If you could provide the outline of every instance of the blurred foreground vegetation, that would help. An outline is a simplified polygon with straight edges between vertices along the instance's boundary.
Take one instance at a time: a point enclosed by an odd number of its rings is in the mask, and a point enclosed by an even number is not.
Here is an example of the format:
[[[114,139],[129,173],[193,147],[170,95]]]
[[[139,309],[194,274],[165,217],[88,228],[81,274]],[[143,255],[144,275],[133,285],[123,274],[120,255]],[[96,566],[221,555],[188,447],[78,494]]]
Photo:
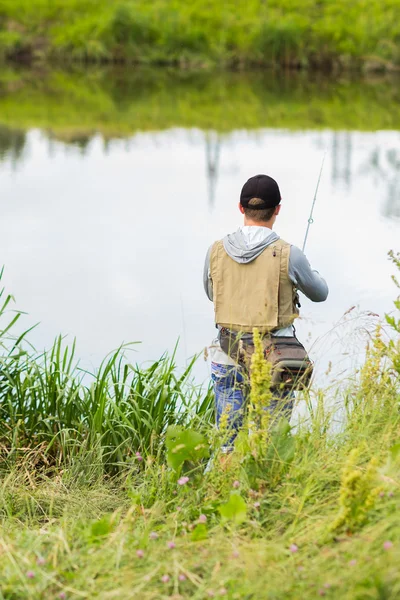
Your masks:
[[[282,128],[294,130],[322,128],[368,131],[387,129],[400,129],[400,91],[397,78],[389,77],[360,80],[315,78],[293,73],[286,76],[256,73],[245,75],[234,73],[215,74],[197,73],[190,74],[177,71],[147,70],[133,71],[125,68],[114,70],[95,69],[78,71],[28,70],[0,70],[0,126],[3,126],[0,145],[7,144],[6,128],[10,129],[9,142],[22,149],[24,131],[31,128],[41,128],[50,137],[83,145],[94,135],[100,133],[106,140],[115,137],[127,137],[141,131],[155,131],[175,127],[196,128],[224,133],[239,129]]]
[[[205,0],[194,0],[188,3],[181,0],[115,0],[0,0],[0,55],[4,58],[18,61],[97,62],[122,62],[156,64],[174,64],[184,67],[221,65],[233,67],[283,65],[289,67],[322,68],[328,69],[336,66],[374,70],[400,67],[400,0],[323,0],[239,0],[228,2]]]
[[[94,375],[84,375],[75,367],[72,355],[59,340],[47,355],[37,356],[23,338],[13,339],[12,331],[19,314],[10,312],[12,298],[4,296],[0,316],[1,351],[0,364],[0,553],[0,597],[5,599],[94,598],[187,599],[227,598],[235,600],[319,598],[396,600],[399,596],[400,523],[399,514],[400,492],[400,296],[395,302],[395,310],[371,338],[360,372],[349,374],[348,385],[299,395],[298,401],[308,406],[304,417],[293,430],[285,420],[272,430],[263,421],[262,399],[269,387],[262,360],[254,361],[252,380],[252,430],[242,429],[232,456],[219,456],[219,448],[230,431],[215,432],[212,422],[212,400],[209,391],[190,387],[190,368],[181,377],[166,356],[144,372],[112,354]],[[214,456],[210,471],[203,473],[211,450]],[[392,260],[400,270],[400,254],[392,254]]]

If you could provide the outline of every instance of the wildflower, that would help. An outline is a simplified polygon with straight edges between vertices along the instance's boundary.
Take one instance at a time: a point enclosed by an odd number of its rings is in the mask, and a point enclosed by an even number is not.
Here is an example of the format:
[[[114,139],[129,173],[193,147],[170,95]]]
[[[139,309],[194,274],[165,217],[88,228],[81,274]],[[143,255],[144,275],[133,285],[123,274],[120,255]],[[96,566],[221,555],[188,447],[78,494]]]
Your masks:
[[[139,462],[140,462],[144,459],[143,458],[140,453],[141,452],[136,452],[136,457]]]
[[[292,544],[289,549],[291,553],[296,553],[298,550],[298,546],[296,544]]]
[[[137,557],[139,558],[143,558],[144,556],[144,551],[140,549],[139,548],[136,552]]]
[[[152,531],[149,536],[151,540],[155,540],[158,539],[159,536],[158,535],[155,531]]]
[[[349,561],[349,565],[351,566],[355,566],[357,564],[357,560],[355,559],[353,559]]]
[[[179,512],[183,509],[182,508],[181,506],[177,506],[176,509],[177,512]]]
[[[26,573],[26,577],[29,579],[33,579],[35,576],[35,575],[33,571],[29,571]]]
[[[219,593],[220,596],[223,596],[227,594],[227,589],[224,587],[220,589],[218,593]]]
[[[232,557],[235,558],[239,558],[240,556],[240,554],[238,550],[234,550],[232,553]]]
[[[203,524],[207,522],[207,516],[203,514],[202,513],[199,517],[198,522]]]
[[[385,492],[382,491],[379,493],[379,497],[383,498],[385,496]]]
[[[235,480],[232,485],[233,485],[233,488],[238,489],[240,486],[240,482],[237,480]]]
[[[326,589],[329,589],[331,586],[331,584],[327,582],[328,583],[325,583],[323,587]]]
[[[393,543],[390,541],[385,541],[383,545],[383,547],[385,550],[389,550],[393,547]]]
[[[213,598],[215,596],[215,592],[212,590],[208,590],[207,595],[208,593],[208,597]]]
[[[253,506],[254,506],[254,508],[258,510],[259,509],[261,505],[260,502],[255,502]]]
[[[45,559],[42,557],[38,557],[36,563],[37,561],[37,565],[42,566],[46,563]]]
[[[60,592],[59,596],[57,597],[61,600],[65,600],[66,598],[66,593],[64,592]]]
[[[174,542],[173,541],[169,541],[167,544],[168,548],[170,549],[174,549],[176,546]]]
[[[178,479],[177,483],[182,486],[186,484],[187,482],[188,484],[189,478],[190,477],[184,476],[179,479]]]
[[[186,576],[182,573],[178,576],[179,581],[184,582],[186,580]]]
[[[318,594],[321,596],[325,596],[326,594],[325,590],[321,589],[318,591]]]
[[[170,580],[170,578],[168,574],[166,574],[161,577],[162,584],[163,583],[168,583]]]
[[[394,494],[393,491],[389,491],[391,492],[388,492],[388,496],[391,497],[393,497]]]

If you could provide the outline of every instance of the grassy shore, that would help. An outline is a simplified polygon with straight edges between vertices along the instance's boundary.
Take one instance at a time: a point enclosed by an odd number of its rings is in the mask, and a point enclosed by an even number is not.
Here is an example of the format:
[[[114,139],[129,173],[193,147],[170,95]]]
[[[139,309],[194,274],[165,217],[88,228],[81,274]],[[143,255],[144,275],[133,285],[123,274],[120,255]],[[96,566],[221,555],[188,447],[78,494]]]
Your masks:
[[[345,68],[384,69],[400,67],[399,27],[400,0],[354,0],[350,3],[346,0],[268,0],[253,0],[230,2],[212,2],[208,0],[194,0],[188,4],[180,0],[121,0],[116,2],[84,0],[2,0],[0,7],[0,54],[6,59],[25,61],[33,60],[67,62],[122,62],[156,64],[177,64],[184,67],[223,65],[236,67],[282,65],[287,67],[330,68],[338,65]]]
[[[18,144],[24,129],[40,128],[57,139],[83,144],[96,134],[101,133],[105,139],[129,136],[141,131],[155,131],[175,127],[211,129],[223,134],[239,129],[281,128],[293,130],[323,129],[371,131],[387,129],[400,129],[400,96],[396,78],[386,78],[359,80],[311,78],[296,74],[285,77],[255,73],[246,76],[235,73],[216,74],[171,72],[148,70],[132,72],[127,69],[113,70],[96,69],[73,72],[59,71],[16,71],[8,69],[0,72],[0,124],[11,129],[10,143]],[[0,143],[7,144],[7,134],[3,132]],[[15,130],[20,130],[21,136],[16,135]]]
[[[253,363],[251,417],[253,424],[261,414],[261,426],[241,432],[235,451],[227,461],[217,453],[227,431],[214,431],[208,392],[193,391],[187,381],[189,373],[179,378],[171,362],[165,359],[144,372],[118,363],[117,355],[110,356],[95,375],[83,380],[59,341],[47,356],[35,356],[23,339],[13,340],[12,329],[16,319],[9,312],[12,299],[7,297],[1,312],[0,446],[0,599],[98,598],[185,599],[228,598],[234,600],[268,598],[278,599],[319,598],[354,600],[376,599],[394,600],[399,597],[400,522],[399,515],[400,491],[400,385],[400,297],[386,324],[387,334],[379,328],[368,347],[364,365],[341,390],[315,390],[298,399],[309,407],[305,418],[294,431],[284,420],[272,432],[264,421],[262,399],[268,392],[268,373],[263,373],[263,361]],[[205,475],[204,469],[211,447],[214,453],[213,468]],[[391,256],[400,269],[400,254]]]

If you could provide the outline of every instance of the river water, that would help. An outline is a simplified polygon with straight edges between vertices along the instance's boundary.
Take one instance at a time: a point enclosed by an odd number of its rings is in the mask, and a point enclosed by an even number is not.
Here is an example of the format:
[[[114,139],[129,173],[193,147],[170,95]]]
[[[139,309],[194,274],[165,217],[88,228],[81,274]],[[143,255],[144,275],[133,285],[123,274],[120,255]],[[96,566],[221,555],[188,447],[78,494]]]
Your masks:
[[[29,338],[38,350],[49,347],[58,333],[77,339],[77,354],[84,367],[96,367],[107,353],[124,342],[140,341],[130,359],[144,364],[173,349],[179,337],[177,361],[182,367],[187,359],[207,346],[214,336],[213,309],[203,290],[202,275],[204,257],[210,243],[242,224],[237,206],[240,190],[247,178],[263,171],[278,180],[284,200],[275,230],[286,240],[301,247],[324,152],[326,158],[306,251],[311,264],[326,278],[330,288],[329,300],[321,305],[302,300],[302,318],[297,327],[301,340],[306,341],[317,364],[317,376],[322,379],[329,361],[334,361],[334,375],[340,377],[364,351],[367,330],[372,330],[375,316],[392,310],[396,289],[391,280],[393,269],[386,255],[390,249],[400,250],[400,132],[389,125],[376,130],[374,123],[365,122],[362,131],[350,129],[336,120],[312,126],[304,120],[299,106],[299,122],[286,127],[284,120],[243,129],[239,105],[236,129],[235,119],[221,130],[213,115],[214,126],[204,127],[210,107],[197,106],[199,127],[179,118],[179,106],[171,123],[157,128],[164,109],[163,101],[147,113],[145,128],[125,119],[123,133],[101,132],[112,110],[102,106],[98,127],[87,123],[88,106],[82,111],[82,123],[75,103],[72,135],[66,105],[49,107],[45,89],[40,99],[33,98],[26,121],[22,115],[20,89],[12,86],[2,93],[0,104],[0,178],[1,182],[0,263],[5,264],[4,285],[16,297],[16,306],[27,313],[21,322],[25,328],[39,322]],[[207,379],[210,365],[200,360],[195,370],[198,381]],[[289,93],[288,108],[283,99],[280,112],[293,111]],[[343,113],[352,110],[344,98]]]

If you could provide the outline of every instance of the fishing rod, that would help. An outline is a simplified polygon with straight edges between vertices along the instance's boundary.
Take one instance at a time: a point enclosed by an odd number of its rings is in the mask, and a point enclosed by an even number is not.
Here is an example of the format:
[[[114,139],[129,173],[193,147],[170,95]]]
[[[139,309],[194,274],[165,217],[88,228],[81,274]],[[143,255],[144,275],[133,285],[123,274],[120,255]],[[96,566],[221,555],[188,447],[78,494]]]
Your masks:
[[[313,217],[313,213],[317,197],[319,187],[322,174],[327,151],[325,151],[322,162],[318,180],[312,205],[309,218],[305,236],[303,244],[302,251],[304,252],[311,224],[314,222]]]

